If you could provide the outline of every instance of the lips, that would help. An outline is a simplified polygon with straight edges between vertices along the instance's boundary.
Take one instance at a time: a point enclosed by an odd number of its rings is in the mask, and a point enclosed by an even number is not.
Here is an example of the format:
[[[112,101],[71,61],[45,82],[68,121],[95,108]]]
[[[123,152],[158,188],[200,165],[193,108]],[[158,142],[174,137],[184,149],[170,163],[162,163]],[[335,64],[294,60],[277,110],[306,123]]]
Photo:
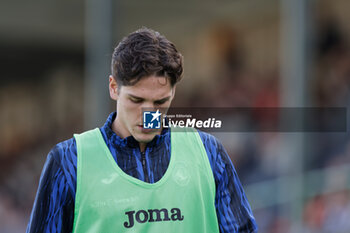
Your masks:
[[[138,128],[144,133],[149,133],[155,131],[154,129],[147,129],[143,128],[143,125],[138,125]]]

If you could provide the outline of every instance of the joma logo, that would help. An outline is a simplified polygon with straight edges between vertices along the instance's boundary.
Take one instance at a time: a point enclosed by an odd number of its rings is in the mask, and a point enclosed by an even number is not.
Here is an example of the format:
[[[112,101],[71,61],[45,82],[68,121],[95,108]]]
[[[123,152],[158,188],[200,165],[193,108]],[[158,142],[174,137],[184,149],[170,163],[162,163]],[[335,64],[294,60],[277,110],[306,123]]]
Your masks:
[[[178,208],[174,208],[170,209],[171,215],[169,219],[169,214],[167,209],[163,208],[164,209],[156,209],[140,210],[135,213],[135,211],[129,211],[124,214],[128,216],[128,221],[124,221],[124,227],[129,228],[133,227],[134,226],[135,218],[138,223],[152,222],[167,221],[174,221],[178,220],[181,221],[185,218],[183,217],[185,216],[181,215],[181,210]]]

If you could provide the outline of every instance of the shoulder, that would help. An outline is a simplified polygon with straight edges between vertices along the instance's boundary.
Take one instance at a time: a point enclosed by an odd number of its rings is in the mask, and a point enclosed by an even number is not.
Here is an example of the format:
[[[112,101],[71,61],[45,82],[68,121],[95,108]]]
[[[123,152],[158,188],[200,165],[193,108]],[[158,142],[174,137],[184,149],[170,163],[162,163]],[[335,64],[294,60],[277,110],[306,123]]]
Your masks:
[[[236,173],[235,167],[234,166],[229,155],[223,145],[221,141],[214,136],[208,133],[197,130],[201,138],[206,151],[208,156],[209,161],[213,171],[215,178],[219,179],[221,177],[230,173]]]
[[[219,156],[223,154],[226,154],[226,152],[223,145],[220,140],[213,135],[199,130],[197,130],[205,148],[209,156],[213,156],[216,160],[218,155]]]
[[[209,146],[210,148],[214,150],[215,149],[219,146],[222,146],[222,144],[216,137],[211,134],[201,131],[197,129],[197,131],[203,142],[204,146]]]
[[[223,170],[223,167],[225,167],[229,164],[233,164],[232,163],[221,141],[211,134],[198,130],[197,130],[202,141],[208,156],[209,160],[209,161],[214,172],[215,173],[217,173]]]
[[[76,163],[77,150],[76,149],[76,142],[74,138],[74,137],[67,140],[61,142],[55,145],[51,150],[49,154],[50,154],[57,164],[58,164],[64,167],[66,163]]]
[[[57,167],[58,170],[53,175],[57,176],[61,176],[69,187],[73,194],[75,194],[76,177],[77,163],[77,155],[76,142],[74,137],[67,140],[61,142],[55,145],[51,150],[48,156],[48,160],[52,163],[57,164],[53,167]]]

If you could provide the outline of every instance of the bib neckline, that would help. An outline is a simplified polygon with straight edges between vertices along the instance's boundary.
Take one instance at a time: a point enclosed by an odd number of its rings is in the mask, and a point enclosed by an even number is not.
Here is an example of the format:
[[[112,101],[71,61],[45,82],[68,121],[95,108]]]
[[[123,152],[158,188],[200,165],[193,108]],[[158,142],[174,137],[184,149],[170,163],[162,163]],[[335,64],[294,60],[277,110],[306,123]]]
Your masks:
[[[174,142],[177,140],[172,140],[173,138],[173,133],[171,130],[170,133],[171,151],[169,163],[167,168],[161,179],[154,183],[148,183],[132,176],[126,173],[122,170],[114,159],[110,151],[105,142],[99,129],[97,129],[98,131],[98,139],[105,152],[105,154],[108,158],[112,164],[113,168],[115,169],[117,173],[127,181],[136,185],[146,188],[155,188],[160,186],[167,181],[172,171],[174,166],[173,166],[175,158],[174,149],[173,151],[174,146]]]

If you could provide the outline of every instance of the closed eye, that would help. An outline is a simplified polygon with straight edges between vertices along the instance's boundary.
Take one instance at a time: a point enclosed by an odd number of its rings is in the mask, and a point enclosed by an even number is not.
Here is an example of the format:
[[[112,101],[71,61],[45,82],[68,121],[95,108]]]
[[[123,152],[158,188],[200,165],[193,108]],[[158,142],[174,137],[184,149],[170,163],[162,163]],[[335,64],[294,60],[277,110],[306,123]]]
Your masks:
[[[155,105],[161,105],[165,103],[171,99],[171,96],[169,96],[155,101],[154,102]]]
[[[141,103],[143,100],[144,99],[136,98],[130,98],[130,100],[134,103]]]
[[[161,100],[159,101],[155,101],[154,104],[156,105],[160,105],[164,104],[167,100]]]

